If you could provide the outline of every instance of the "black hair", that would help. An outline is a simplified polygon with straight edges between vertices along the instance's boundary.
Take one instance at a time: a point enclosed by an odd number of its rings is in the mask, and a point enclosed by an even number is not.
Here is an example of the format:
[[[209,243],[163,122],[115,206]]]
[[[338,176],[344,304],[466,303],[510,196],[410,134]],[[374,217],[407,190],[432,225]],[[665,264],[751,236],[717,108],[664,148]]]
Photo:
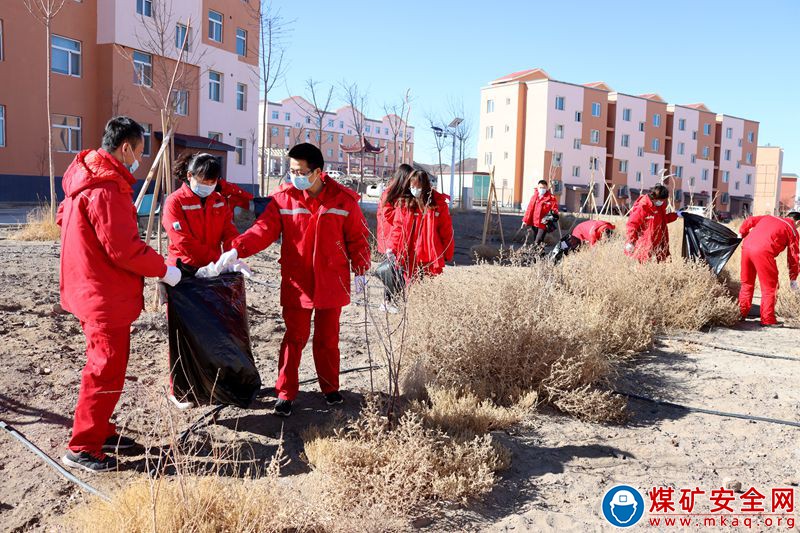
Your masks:
[[[429,174],[425,170],[419,169],[414,169],[406,178],[402,188],[402,200],[409,206],[413,207],[417,205],[417,198],[412,195],[410,191],[410,187],[411,181],[415,178],[419,180],[422,191],[419,198],[424,206],[431,205],[433,198],[433,190]]]
[[[404,191],[403,187],[407,181],[408,177],[414,170],[413,166],[406,164],[401,164],[395,171],[388,187],[388,190],[385,201],[386,204],[392,205],[402,196]]]
[[[800,221],[800,212],[796,211],[789,211],[786,216],[791,219],[795,221],[795,222]]]
[[[117,116],[109,120],[106,124],[102,140],[101,147],[108,152],[112,152],[118,149],[122,144],[126,142],[130,143],[132,147],[136,147],[141,142],[143,142],[145,130],[141,125],[129,117],[125,116]]]
[[[188,179],[188,173],[205,179],[218,180],[221,176],[222,168],[218,158],[212,154],[204,153],[194,153],[184,152],[175,160],[173,176],[178,180],[184,181]]]
[[[666,200],[669,196],[669,190],[666,186],[658,184],[654,186],[648,193],[649,197],[653,200]]]
[[[291,148],[288,154],[289,158],[301,161],[305,161],[309,169],[312,171],[324,168],[324,159],[321,150],[315,145],[308,143],[301,143]]]
[[[548,184],[546,180],[542,179],[537,182],[537,185],[542,185],[542,184],[546,186],[547,188]]]

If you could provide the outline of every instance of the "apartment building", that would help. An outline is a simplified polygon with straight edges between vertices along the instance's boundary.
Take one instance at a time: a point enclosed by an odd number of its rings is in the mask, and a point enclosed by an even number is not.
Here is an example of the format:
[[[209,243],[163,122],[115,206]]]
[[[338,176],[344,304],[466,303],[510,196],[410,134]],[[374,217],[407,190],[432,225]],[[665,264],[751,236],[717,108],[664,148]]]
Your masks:
[[[361,156],[352,150],[358,147],[358,132],[355,124],[359,123],[363,130],[363,138],[372,150],[363,157],[363,171],[368,175],[389,177],[398,164],[413,162],[415,137],[414,126],[408,125],[397,115],[386,115],[379,120],[366,117],[358,110],[354,110],[348,105],[323,114],[317,111],[312,103],[300,96],[291,96],[278,102],[267,102],[267,139],[264,145],[270,148],[268,154],[270,175],[284,175],[288,170],[287,152],[293,145],[303,142],[308,142],[319,146],[326,162],[326,170],[336,170],[347,173],[362,173]],[[259,136],[263,132],[259,126]],[[259,121],[263,118],[259,112]],[[320,115],[322,120],[320,133]]]
[[[756,178],[753,215],[779,215],[779,203],[781,179],[783,166],[783,149],[776,146],[758,146],[756,156]]]
[[[250,140],[257,129],[258,85],[258,0],[67,0],[53,22],[50,71],[52,87],[52,132],[47,132],[44,29],[19,1],[0,3],[0,77],[6,81],[0,87],[0,201],[32,201],[49,197],[47,158],[47,135],[53,135],[55,176],[60,176],[78,151],[99,146],[105,122],[113,115],[130,115],[146,128],[145,155],[135,177],[144,179],[163,138],[160,107],[168,99],[176,124],[175,150],[208,151],[223,159],[226,178],[248,188],[253,182],[253,148]],[[183,44],[187,47],[172,95],[165,95]],[[59,177],[56,186],[61,195]]]
[[[478,152],[479,171],[489,171],[494,167],[496,183],[511,183],[508,192],[514,205],[524,207],[540,178],[548,179],[564,210],[576,211],[591,205],[588,194],[593,194],[595,205],[628,206],[668,174],[673,177],[667,182],[672,191],[672,203],[676,207],[714,203],[717,210],[738,215],[752,212],[755,187],[755,159],[758,131],[758,122],[712,112],[703,104],[672,105],[656,93],[633,95],[616,91],[604,82],[577,84],[554,80],[541,69],[530,69],[499,78],[482,88]],[[614,198],[606,198],[613,191]]]
[[[798,175],[793,173],[784,173],[781,175],[780,184],[779,214],[784,214],[795,209],[798,204],[797,198],[798,198],[797,190],[798,180]]]

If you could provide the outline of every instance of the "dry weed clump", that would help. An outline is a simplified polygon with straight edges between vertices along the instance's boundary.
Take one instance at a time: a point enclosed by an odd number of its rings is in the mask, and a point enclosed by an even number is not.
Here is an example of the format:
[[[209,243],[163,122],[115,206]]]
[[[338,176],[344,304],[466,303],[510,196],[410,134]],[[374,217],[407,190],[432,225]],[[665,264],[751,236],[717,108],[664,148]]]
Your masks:
[[[29,212],[27,216],[27,223],[20,229],[9,236],[10,239],[21,241],[56,241],[60,239],[60,228],[50,217],[50,210],[49,206],[38,206]]]
[[[495,483],[495,472],[505,466],[506,458],[494,446],[490,434],[463,441],[451,438],[438,428],[427,426],[423,416],[413,410],[408,410],[392,425],[374,402],[367,404],[360,417],[345,428],[329,436],[318,436],[305,443],[305,453],[310,464],[314,469],[309,480],[318,492],[314,500],[324,501],[331,516],[346,514],[354,507],[373,509],[391,516],[408,518],[431,509],[437,502],[454,502],[464,504],[489,492]]]

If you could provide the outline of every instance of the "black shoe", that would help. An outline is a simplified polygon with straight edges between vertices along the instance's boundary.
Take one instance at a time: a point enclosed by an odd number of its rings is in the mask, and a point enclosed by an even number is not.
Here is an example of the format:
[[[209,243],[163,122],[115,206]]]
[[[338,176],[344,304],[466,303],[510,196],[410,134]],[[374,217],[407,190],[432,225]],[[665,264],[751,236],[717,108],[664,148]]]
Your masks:
[[[103,452],[110,452],[115,453],[121,450],[127,450],[138,446],[137,442],[131,438],[119,435],[112,435],[104,442],[102,449]]]
[[[784,323],[782,322],[775,322],[777,323],[768,324],[760,323],[761,327],[770,328],[780,328],[784,327]]]
[[[274,409],[274,413],[276,416],[287,417],[291,415],[292,409],[292,401],[284,399],[278,399],[275,405]]]
[[[116,470],[117,466],[116,459],[101,452],[97,453],[92,453],[83,451],[79,452],[74,452],[69,449],[62,459],[62,463],[68,467],[75,469],[81,469],[87,472],[94,473],[106,472]]]
[[[335,391],[325,395],[326,403],[330,406],[344,404],[344,399],[339,391]]]

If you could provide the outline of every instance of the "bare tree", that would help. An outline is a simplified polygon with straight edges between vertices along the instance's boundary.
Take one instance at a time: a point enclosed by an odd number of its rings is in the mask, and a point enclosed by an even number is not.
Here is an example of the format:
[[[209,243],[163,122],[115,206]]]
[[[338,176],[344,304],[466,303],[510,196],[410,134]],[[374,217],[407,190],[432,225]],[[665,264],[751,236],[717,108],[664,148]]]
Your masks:
[[[53,223],[56,218],[57,202],[55,186],[55,176],[53,160],[51,98],[51,50],[52,22],[64,6],[65,0],[24,0],[25,7],[36,20],[44,26],[46,39],[46,106],[47,120],[48,158],[50,193],[50,218]]]
[[[409,107],[410,89],[407,89],[403,98],[399,104],[396,102],[392,104],[384,104],[383,108],[389,123],[390,130],[392,134],[394,154],[393,163],[393,172],[398,167],[398,139],[404,135],[404,126],[407,122],[407,107]],[[404,163],[404,157],[400,162]]]
[[[295,103],[308,118],[312,119],[316,126],[317,136],[317,146],[322,150],[322,137],[323,125],[326,115],[330,114],[330,105],[333,95],[334,86],[329,86],[326,93],[325,89],[320,87],[320,82],[313,80],[313,78],[306,79],[306,100],[292,98]],[[306,106],[306,101],[311,104]]]
[[[341,81],[341,87],[344,102],[351,108],[351,126],[355,132],[358,140],[361,175],[359,182],[359,191],[363,191],[365,143],[364,139],[365,117],[364,113],[367,103],[367,97],[365,92],[361,90],[356,82],[349,84],[345,81]]]
[[[120,114],[124,103],[127,99],[122,88],[123,87],[116,87],[112,93],[111,112],[112,116],[116,116]]]

